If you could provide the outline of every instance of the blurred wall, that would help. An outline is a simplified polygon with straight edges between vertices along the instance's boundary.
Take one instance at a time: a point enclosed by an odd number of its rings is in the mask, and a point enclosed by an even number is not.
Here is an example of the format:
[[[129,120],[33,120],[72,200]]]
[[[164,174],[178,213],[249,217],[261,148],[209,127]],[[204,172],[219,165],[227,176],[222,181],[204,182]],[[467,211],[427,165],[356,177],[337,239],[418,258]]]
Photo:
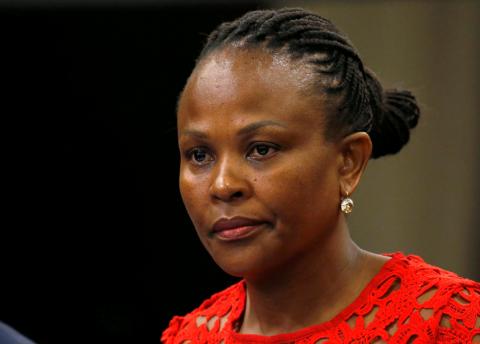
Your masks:
[[[371,162],[358,190],[353,196],[357,206],[351,217],[350,228],[353,236],[360,246],[377,252],[402,251],[421,255],[427,261],[471,278],[479,280],[480,274],[480,245],[478,199],[480,168],[480,150],[479,146],[480,120],[479,112],[480,42],[477,34],[480,30],[480,2],[474,1],[308,1],[275,1],[274,6],[304,7],[330,19],[350,38],[362,56],[364,63],[373,69],[386,87],[404,87],[414,92],[422,106],[422,117],[418,127],[413,131],[410,142],[398,155]]]

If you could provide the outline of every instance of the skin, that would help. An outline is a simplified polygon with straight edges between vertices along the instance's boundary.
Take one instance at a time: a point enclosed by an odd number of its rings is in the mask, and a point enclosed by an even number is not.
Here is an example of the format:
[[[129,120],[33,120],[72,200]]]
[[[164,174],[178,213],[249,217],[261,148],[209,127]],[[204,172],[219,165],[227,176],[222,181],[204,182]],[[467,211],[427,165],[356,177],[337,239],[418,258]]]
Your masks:
[[[293,61],[284,55],[230,47],[211,53],[198,64],[189,79],[179,101],[177,120],[179,147],[181,155],[179,186],[184,204],[201,241],[217,264],[229,274],[245,278],[247,285],[246,309],[238,331],[242,333],[269,335],[291,332],[329,320],[350,304],[389,258],[361,250],[351,239],[345,217],[339,208],[341,197],[354,192],[370,157],[372,146],[368,133],[358,132],[333,142],[325,140],[323,95],[313,96],[311,91],[314,81],[312,73],[304,63]],[[226,243],[212,233],[212,226],[220,217],[244,216],[267,222],[249,238]],[[242,129],[249,126],[252,130],[242,135]]]

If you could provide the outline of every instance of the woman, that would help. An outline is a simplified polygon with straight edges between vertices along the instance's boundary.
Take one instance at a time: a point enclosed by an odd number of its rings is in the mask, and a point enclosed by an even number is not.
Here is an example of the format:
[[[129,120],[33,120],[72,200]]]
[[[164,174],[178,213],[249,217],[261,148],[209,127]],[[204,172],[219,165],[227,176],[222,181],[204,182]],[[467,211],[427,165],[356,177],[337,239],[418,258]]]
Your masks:
[[[384,90],[372,72],[365,67],[349,41],[326,19],[300,9],[252,11],[232,22],[224,23],[212,32],[180,97],[177,117],[179,146],[181,154],[180,189],[184,204],[202,242],[217,264],[227,273],[243,278],[240,282],[206,300],[200,307],[183,317],[174,317],[161,337],[164,343],[461,343],[480,342],[480,284],[427,264],[418,257],[399,253],[380,255],[360,249],[350,238],[346,216],[354,206],[351,198],[370,159],[396,153],[408,142],[410,129],[416,127],[419,111],[415,98],[408,91]]]

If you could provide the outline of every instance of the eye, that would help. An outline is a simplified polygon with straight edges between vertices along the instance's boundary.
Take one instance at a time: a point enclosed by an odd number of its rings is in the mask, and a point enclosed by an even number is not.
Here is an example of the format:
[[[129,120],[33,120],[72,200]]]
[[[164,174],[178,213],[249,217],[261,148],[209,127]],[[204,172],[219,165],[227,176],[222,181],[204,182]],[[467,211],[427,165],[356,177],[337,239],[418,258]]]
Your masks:
[[[249,153],[249,157],[250,156],[257,159],[261,159],[267,157],[272,154],[274,154],[277,150],[278,152],[278,148],[268,144],[260,143],[262,144],[255,144],[252,148]]]
[[[207,163],[212,160],[212,158],[205,148],[195,148],[190,150],[186,153],[186,155],[187,159],[192,161],[195,164],[199,165],[203,165]]]

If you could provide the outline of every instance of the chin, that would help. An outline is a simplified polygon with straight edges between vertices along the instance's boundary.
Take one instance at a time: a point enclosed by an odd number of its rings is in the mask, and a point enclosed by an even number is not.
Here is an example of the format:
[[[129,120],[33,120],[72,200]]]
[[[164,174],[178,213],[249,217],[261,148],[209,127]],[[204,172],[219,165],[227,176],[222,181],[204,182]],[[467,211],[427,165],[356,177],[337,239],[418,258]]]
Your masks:
[[[223,271],[232,276],[242,278],[256,273],[259,268],[262,264],[261,263],[262,257],[255,254],[249,250],[238,250],[234,249],[230,250],[225,250],[215,250],[215,252],[210,252],[211,256],[215,262]]]
[[[251,248],[248,250],[243,250],[224,252],[217,252],[211,255],[216,264],[225,272],[230,275],[235,277],[249,279],[256,279],[259,277],[268,275],[271,272],[273,267],[267,262],[271,263],[271,259],[268,259],[264,251],[259,249],[257,250]]]
[[[247,259],[240,257],[235,257],[231,255],[226,257],[224,256],[220,257],[212,256],[215,262],[223,271],[232,276],[242,278],[249,274],[253,270],[253,266],[249,263],[249,259]]]

